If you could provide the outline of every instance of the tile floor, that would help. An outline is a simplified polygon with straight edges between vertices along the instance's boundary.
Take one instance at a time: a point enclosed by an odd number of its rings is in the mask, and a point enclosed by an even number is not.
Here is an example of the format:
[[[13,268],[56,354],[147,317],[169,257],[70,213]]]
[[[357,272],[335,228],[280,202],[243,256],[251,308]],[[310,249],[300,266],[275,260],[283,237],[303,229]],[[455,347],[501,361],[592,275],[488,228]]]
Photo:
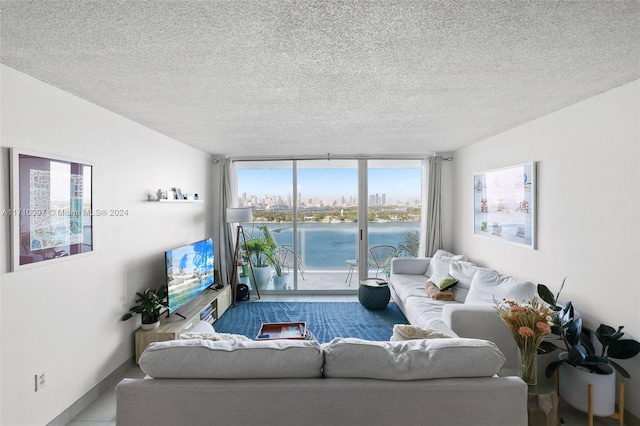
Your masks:
[[[67,426],[115,426],[116,410],[115,385],[102,394],[92,403],[69,422]],[[582,426],[587,424],[587,415],[578,411],[567,405],[561,402],[560,405],[560,416],[562,420],[562,426]],[[352,301],[357,300],[357,296],[313,296],[313,301]],[[599,418],[594,418],[594,426],[614,426],[618,424],[616,420],[609,418]],[[145,376],[138,367],[136,366],[129,369],[123,376],[129,378],[141,378]],[[288,296],[287,301],[308,301],[309,296]],[[283,300],[276,296],[263,296],[261,301]]]

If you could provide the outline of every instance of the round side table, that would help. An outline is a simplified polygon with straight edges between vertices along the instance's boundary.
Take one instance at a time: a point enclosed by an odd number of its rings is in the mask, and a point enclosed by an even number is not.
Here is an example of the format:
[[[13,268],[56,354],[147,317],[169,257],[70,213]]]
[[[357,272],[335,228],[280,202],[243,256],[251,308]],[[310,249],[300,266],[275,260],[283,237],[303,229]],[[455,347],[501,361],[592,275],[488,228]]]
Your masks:
[[[375,278],[366,278],[361,280],[358,292],[358,298],[360,303],[367,309],[374,310],[384,309],[390,301],[390,291],[387,282],[381,279]]]

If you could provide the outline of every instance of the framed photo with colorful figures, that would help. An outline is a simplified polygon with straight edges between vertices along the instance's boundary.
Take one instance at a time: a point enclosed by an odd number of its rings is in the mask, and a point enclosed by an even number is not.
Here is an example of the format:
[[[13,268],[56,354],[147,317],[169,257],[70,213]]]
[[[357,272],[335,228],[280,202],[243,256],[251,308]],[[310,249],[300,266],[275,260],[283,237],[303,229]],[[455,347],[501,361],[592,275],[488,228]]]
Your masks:
[[[508,243],[535,249],[536,199],[536,162],[530,162],[512,166],[474,173],[473,180],[474,206],[474,235],[496,241]]]
[[[11,185],[12,192],[11,209],[7,213],[11,216],[12,248],[12,265],[14,271],[90,253],[93,249],[92,166],[86,162],[21,150],[13,148],[11,152]]]

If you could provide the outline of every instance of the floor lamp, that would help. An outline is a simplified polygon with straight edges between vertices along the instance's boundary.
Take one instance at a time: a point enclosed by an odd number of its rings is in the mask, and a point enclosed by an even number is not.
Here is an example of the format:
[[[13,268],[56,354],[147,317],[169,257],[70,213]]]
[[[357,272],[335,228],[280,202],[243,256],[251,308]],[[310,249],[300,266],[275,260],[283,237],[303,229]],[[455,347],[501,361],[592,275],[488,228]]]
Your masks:
[[[238,267],[244,265],[244,264],[240,255],[240,239],[241,235],[245,250],[248,252],[246,239],[242,223],[251,222],[253,221],[252,208],[226,208],[226,223],[237,223],[237,233],[235,242],[235,246],[233,262],[233,271],[231,279],[231,283],[233,295],[233,306],[236,306],[238,279]],[[256,283],[256,279],[251,261],[249,258],[249,266],[254,284]],[[259,290],[256,284],[255,289],[259,299],[260,297]]]

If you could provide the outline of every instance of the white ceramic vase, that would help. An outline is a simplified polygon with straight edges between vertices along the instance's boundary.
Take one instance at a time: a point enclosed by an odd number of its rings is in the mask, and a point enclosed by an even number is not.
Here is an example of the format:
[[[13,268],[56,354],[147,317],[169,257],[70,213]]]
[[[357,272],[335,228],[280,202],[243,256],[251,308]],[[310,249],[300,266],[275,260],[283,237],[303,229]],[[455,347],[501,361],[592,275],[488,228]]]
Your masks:
[[[575,408],[583,412],[588,413],[588,385],[591,384],[593,389],[593,394],[592,403],[594,416],[609,416],[615,412],[616,386],[616,376],[615,372],[608,374],[598,374],[576,368],[564,362],[559,369],[559,393],[566,402]],[[560,359],[566,359],[567,352],[560,354]]]
[[[270,266],[260,267],[253,266],[253,272],[255,276],[255,283],[256,287],[260,290],[266,290],[269,284],[271,277],[271,273],[272,271]],[[253,282],[253,276],[252,279]]]
[[[285,290],[286,288],[286,283],[288,278],[288,274],[283,272],[282,275],[278,276],[274,271],[273,277],[274,289],[277,290]]]

